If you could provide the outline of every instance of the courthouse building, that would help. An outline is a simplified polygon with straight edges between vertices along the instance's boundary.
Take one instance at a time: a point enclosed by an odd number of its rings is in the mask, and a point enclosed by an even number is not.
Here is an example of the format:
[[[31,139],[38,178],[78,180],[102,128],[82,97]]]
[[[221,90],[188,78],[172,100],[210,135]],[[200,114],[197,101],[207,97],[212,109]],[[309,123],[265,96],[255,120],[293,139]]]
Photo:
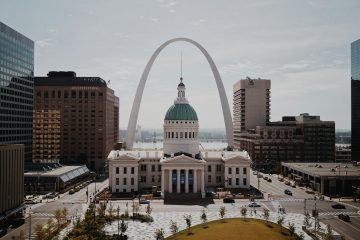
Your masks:
[[[110,153],[108,158],[109,164],[109,183],[110,189],[113,193],[120,192],[136,192],[145,189],[150,189],[155,186],[161,188],[162,196],[172,195],[181,193],[186,194],[197,194],[203,198],[207,190],[222,187],[235,189],[240,188],[248,189],[251,186],[249,182],[250,158],[246,151],[239,152],[231,151],[199,151],[199,123],[196,111],[192,107],[185,96],[185,87],[181,77],[181,81],[177,88],[178,94],[173,104],[166,113],[163,126],[164,132],[164,144],[162,150],[142,150],[124,151],[114,150]]]

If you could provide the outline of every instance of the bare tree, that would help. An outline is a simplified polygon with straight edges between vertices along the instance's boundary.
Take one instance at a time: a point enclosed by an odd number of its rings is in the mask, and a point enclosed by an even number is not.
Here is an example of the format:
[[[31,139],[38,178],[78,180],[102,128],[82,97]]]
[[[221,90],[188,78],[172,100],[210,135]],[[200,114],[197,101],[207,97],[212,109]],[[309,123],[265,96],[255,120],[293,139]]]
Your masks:
[[[175,234],[177,233],[179,229],[178,228],[177,223],[171,220],[170,223],[170,228],[171,232],[174,236],[174,239],[176,239],[176,238]]]
[[[56,218],[57,226],[57,230],[60,229],[61,221],[62,217],[62,213],[61,209],[57,209],[56,211],[55,209],[54,216],[55,220]]]
[[[307,211],[304,216],[304,219],[303,224],[306,228],[310,228],[312,225],[312,224],[310,215]]]
[[[192,218],[191,214],[187,214],[189,215],[184,215],[184,219],[185,219],[188,230],[189,235],[191,232]]]
[[[207,227],[206,221],[207,223],[207,217],[205,209],[202,209],[202,212],[200,217],[204,225],[204,227]]]
[[[121,236],[125,236],[124,235],[128,228],[128,224],[126,223],[125,222],[123,218],[121,221],[120,227],[121,235]]]
[[[156,229],[155,234],[155,239],[158,240],[163,240],[165,239],[164,235],[164,231],[161,227],[160,229]]]
[[[224,217],[226,213],[226,209],[225,206],[221,206],[219,210],[219,214],[222,220],[223,220]]]
[[[246,207],[242,207],[240,210],[240,212],[243,218],[245,218],[247,214],[247,208]]]
[[[45,232],[42,224],[38,224],[36,225],[35,226],[35,232],[37,236],[36,239],[39,240],[45,240],[46,238],[46,234]]]
[[[327,228],[323,239],[326,240],[332,240],[332,230],[330,225],[328,224],[327,223]]]
[[[277,222],[278,225],[283,226],[284,221],[284,217],[278,217]]]
[[[269,210],[265,208],[263,210],[263,216],[266,222],[268,223],[268,222],[270,215]]]
[[[49,218],[47,222],[47,233],[49,239],[50,237],[54,227],[54,222],[52,218]]]
[[[64,222],[66,222],[68,217],[68,215],[69,213],[67,208],[63,208],[61,212],[62,217]]]
[[[146,208],[146,214],[150,217],[151,214],[153,209],[152,208],[149,203]]]
[[[290,232],[291,236],[293,236],[295,232],[295,228],[294,223],[288,223],[288,228]]]
[[[111,202],[110,203],[108,209],[108,214],[111,219],[113,215],[113,206]]]

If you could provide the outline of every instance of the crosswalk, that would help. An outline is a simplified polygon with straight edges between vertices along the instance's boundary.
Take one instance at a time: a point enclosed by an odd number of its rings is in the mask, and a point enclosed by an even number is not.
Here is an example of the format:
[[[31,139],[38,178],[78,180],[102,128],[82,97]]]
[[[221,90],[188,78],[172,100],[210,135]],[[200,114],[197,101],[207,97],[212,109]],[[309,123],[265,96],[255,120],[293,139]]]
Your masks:
[[[279,201],[292,202],[304,202],[304,199],[292,198],[280,198],[275,200]]]
[[[354,215],[358,215],[358,213],[356,212],[319,212],[319,216],[338,216],[340,214],[345,214],[350,216]]]
[[[54,217],[54,214],[50,213],[34,212],[36,213],[33,213],[31,214],[32,218],[49,218]]]

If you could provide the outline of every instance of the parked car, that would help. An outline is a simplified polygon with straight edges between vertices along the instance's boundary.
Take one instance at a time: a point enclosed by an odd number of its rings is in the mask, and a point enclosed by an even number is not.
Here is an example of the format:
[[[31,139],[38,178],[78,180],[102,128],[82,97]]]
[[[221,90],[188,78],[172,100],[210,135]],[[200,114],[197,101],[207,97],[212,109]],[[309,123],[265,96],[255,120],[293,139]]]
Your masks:
[[[337,209],[345,209],[346,208],[345,205],[339,204],[334,204],[333,203],[332,208]]]
[[[0,228],[0,238],[4,236],[4,234],[5,236],[7,232],[6,229],[4,229]]]
[[[72,188],[69,192],[70,195],[75,193],[75,190],[73,189]]]
[[[350,222],[350,216],[346,214],[339,214],[338,217],[340,219],[347,222]]]
[[[223,203],[235,203],[235,200],[232,198],[224,198],[223,201]]]
[[[255,171],[254,170],[253,175],[257,175],[258,173],[259,172]]]
[[[285,189],[284,192],[286,194],[292,196],[292,194],[291,190],[287,189]]]
[[[285,185],[290,185],[290,182],[289,181],[285,181]]]
[[[150,201],[146,199],[140,199],[139,202],[141,204],[150,204]]]
[[[271,180],[273,179],[269,178],[266,180],[271,183],[273,181]]]
[[[248,207],[260,207],[262,206],[254,202],[253,202],[249,204],[248,203]]]
[[[268,177],[266,176],[263,177],[264,180],[268,180]]]

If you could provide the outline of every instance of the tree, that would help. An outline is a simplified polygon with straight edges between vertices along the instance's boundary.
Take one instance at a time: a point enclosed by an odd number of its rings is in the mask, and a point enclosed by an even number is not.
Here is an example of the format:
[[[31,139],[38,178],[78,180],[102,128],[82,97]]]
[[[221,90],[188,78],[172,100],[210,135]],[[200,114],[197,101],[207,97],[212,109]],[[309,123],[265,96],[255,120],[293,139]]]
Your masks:
[[[221,206],[219,210],[219,214],[221,218],[222,219],[223,219],[226,213],[226,209],[225,206]]]
[[[247,208],[246,207],[242,207],[240,210],[240,212],[243,218],[245,218],[247,214]]]
[[[291,236],[293,236],[295,232],[295,228],[294,223],[288,223],[288,228],[290,232]]]
[[[188,231],[189,235],[191,232],[191,228],[190,230],[192,223],[192,218],[191,214],[187,214],[189,215],[184,215],[184,220],[185,218],[187,229],[188,227]]]
[[[63,208],[61,212],[62,216],[62,217],[65,223],[67,221],[68,215],[69,213],[67,208]]]
[[[278,225],[282,226],[284,222],[284,217],[278,217],[277,222]]]
[[[137,214],[139,210],[140,206],[139,207],[139,203],[135,202],[132,204],[133,212],[133,213]]]
[[[202,212],[200,217],[204,225],[204,227],[206,227],[207,217],[207,215],[205,209],[202,209]]]
[[[113,206],[111,202],[110,203],[108,209],[108,214],[110,218],[111,219],[112,219],[113,213]]]
[[[146,208],[146,213],[150,218],[150,216],[152,212],[152,208],[149,203]]]
[[[263,216],[267,223],[268,223],[269,218],[270,214],[268,209],[264,208],[263,211]]]
[[[164,235],[164,231],[161,227],[160,229],[156,229],[155,234],[155,239],[158,240],[163,240],[165,239]]]
[[[126,224],[123,218],[121,221],[120,227],[121,235],[122,236],[124,236],[124,234],[126,231],[128,227],[128,226],[127,222]]]
[[[304,219],[303,224],[306,228],[310,228],[312,224],[311,220],[310,220],[311,218],[309,213],[307,211],[304,216]]]
[[[47,222],[47,235],[49,239],[50,237],[54,227],[54,222],[52,218],[49,218]]]
[[[332,240],[332,230],[330,225],[328,224],[327,223],[327,228],[325,233],[324,240]]]
[[[35,232],[37,236],[36,239],[39,240],[45,240],[46,238],[46,234],[45,232],[42,224],[38,224],[36,225],[35,226]]]
[[[62,213],[61,209],[57,209],[56,211],[55,209],[54,216],[55,220],[56,218],[57,226],[57,230],[61,229],[60,228],[61,221],[62,217]]]
[[[171,220],[170,223],[170,229],[173,236],[174,234],[174,239],[176,239],[175,233],[176,234],[178,232],[178,228],[177,223]]]

